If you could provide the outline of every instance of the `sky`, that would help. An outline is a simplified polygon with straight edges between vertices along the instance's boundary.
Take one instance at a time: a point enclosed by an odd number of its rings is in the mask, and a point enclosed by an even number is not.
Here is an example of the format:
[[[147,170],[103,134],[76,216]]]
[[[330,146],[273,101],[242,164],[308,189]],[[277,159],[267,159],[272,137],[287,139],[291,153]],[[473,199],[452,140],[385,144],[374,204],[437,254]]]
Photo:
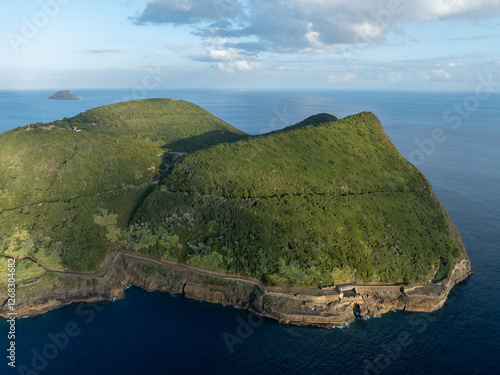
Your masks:
[[[141,87],[147,89],[186,88],[277,89],[354,89],[472,91],[484,80],[500,81],[500,0],[166,0],[21,0],[3,1],[0,7],[0,89],[77,89]]]

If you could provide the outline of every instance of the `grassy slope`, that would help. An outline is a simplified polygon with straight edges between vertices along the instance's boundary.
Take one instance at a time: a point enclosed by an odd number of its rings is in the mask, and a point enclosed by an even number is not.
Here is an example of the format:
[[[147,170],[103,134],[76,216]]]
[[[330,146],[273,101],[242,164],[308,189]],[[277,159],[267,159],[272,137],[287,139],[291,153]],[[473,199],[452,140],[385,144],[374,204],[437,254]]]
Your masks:
[[[292,130],[293,129],[297,129],[305,126],[312,125],[317,125],[329,122],[338,121],[337,117],[333,115],[325,113],[321,113],[319,114],[313,115],[298,123],[270,133],[274,133]]]
[[[0,255],[28,257],[55,268],[78,270],[96,270],[108,252],[123,247],[210,269],[253,275],[271,284],[313,284],[348,280],[352,277],[368,281],[417,281],[440,261],[452,262],[465,254],[458,233],[430,189],[417,190],[427,184],[425,178],[399,154],[383,131],[374,114],[364,113],[337,121],[333,115],[320,114],[279,132],[250,138],[191,103],[164,99],[122,103],[93,109],[73,118],[54,122],[52,130],[11,131],[0,136]],[[162,162],[159,155],[168,150],[193,152],[179,160],[171,173],[163,177],[163,186],[150,185],[94,196],[99,193],[132,185],[136,186],[153,181]],[[78,133],[69,129],[76,126],[84,131]],[[24,273],[31,276],[40,270]]]
[[[0,136],[0,158],[2,165],[0,172],[0,193],[3,198],[0,204],[0,209],[20,208],[40,202],[67,200],[81,196],[87,196],[130,185],[136,185],[149,181],[155,176],[162,161],[158,155],[163,153],[160,148],[141,141],[133,141],[125,137],[74,131],[63,129],[54,129],[50,131],[38,129],[27,132],[9,133]]]
[[[126,227],[130,217],[153,186],[146,186],[127,191],[119,189],[131,186],[135,187],[150,183],[157,177],[163,161],[160,156],[170,149],[193,150],[217,143],[241,138],[245,135],[193,104],[165,99],[158,99],[115,104],[90,110],[72,118],[47,124],[39,123],[31,126],[30,131],[20,128],[0,135],[0,254],[29,257],[55,268],[67,268],[77,270],[95,270],[103,260],[107,252],[122,247],[117,227]],[[93,196],[116,189],[114,194]],[[77,132],[70,129],[75,126],[83,131]],[[169,146],[176,144],[179,148]]]
[[[130,101],[96,108],[87,111],[73,118],[66,123],[94,133],[99,133],[128,136],[137,139],[145,140],[159,146],[179,152],[189,152],[214,145],[220,143],[244,138],[246,134],[236,129],[198,106],[182,100],[164,99],[148,99],[150,100]]]
[[[380,130],[375,116],[370,113],[362,113],[339,121],[326,123],[320,126],[314,125],[258,137],[229,144],[221,144],[210,149],[186,156],[182,163],[177,165],[169,179],[168,188],[175,191],[197,191],[205,194],[232,197],[261,197],[291,194],[350,194],[381,191],[407,191],[422,187],[424,183],[418,171],[401,156],[393,145]]]
[[[334,122],[308,126],[214,147],[188,155],[176,166],[163,187],[152,194],[138,212],[135,229],[130,232],[130,248],[208,268],[252,275],[276,285],[320,283],[346,281],[353,277],[362,281],[410,282],[423,280],[440,260],[454,261],[464,256],[465,252],[455,228],[435,198],[424,176],[401,156],[381,129],[377,118],[368,112]],[[176,240],[173,246],[167,238]]]

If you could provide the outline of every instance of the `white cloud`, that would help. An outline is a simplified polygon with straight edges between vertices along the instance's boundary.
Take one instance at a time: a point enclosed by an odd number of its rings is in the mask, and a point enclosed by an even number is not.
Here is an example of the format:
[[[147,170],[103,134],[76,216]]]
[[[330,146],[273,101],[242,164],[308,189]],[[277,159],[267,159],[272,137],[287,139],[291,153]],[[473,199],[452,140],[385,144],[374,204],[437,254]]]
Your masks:
[[[401,72],[393,72],[395,73],[391,73],[389,77],[389,82],[391,83],[395,83],[399,82],[402,78],[403,77],[403,73]]]
[[[342,88],[367,83],[374,86],[382,84],[391,87],[405,87],[409,84],[423,85],[426,81],[439,83],[456,81],[462,83],[476,81],[474,64],[483,64],[480,60],[485,58],[471,55],[461,57],[453,56],[388,62],[388,56],[374,53],[375,49],[364,47],[383,46],[390,56],[395,34],[401,40],[420,40],[413,35],[418,28],[426,28],[413,24],[437,22],[444,20],[462,20],[475,21],[500,16],[500,0],[260,0],[150,0],[144,10],[135,20],[138,24],[156,24],[185,25],[194,34],[200,37],[199,44],[174,51],[189,56],[192,60],[208,63],[206,70],[223,74],[258,70],[255,75],[298,78],[297,70],[321,79],[321,85],[334,84]],[[497,38],[491,30],[481,36],[468,36],[464,30],[453,34],[457,38],[451,40]],[[335,52],[324,55],[331,59],[321,63],[323,52]],[[284,54],[293,54],[293,59],[284,62]],[[344,58],[332,61],[334,53]],[[427,56],[436,56],[435,51],[428,50]],[[446,35],[435,35],[445,41]],[[362,60],[363,54],[373,60]],[[417,47],[422,49],[426,39]],[[418,56],[412,52],[407,56]],[[400,52],[396,58],[403,56]]]
[[[498,0],[423,0],[419,1],[414,1],[420,10],[418,14],[420,20],[435,20],[439,18],[462,18],[475,19],[488,18],[496,14],[497,15],[500,8],[500,4]]]
[[[353,73],[347,73],[339,75],[330,74],[327,78],[330,83],[339,82],[353,82],[357,79],[357,75]]]
[[[449,72],[443,69],[436,69],[429,72],[430,73],[430,77],[432,77],[436,80],[446,80],[451,78],[449,77],[451,77]]]
[[[252,62],[243,60],[239,60],[237,61],[233,61],[225,63],[221,62],[217,63],[217,68],[218,66],[219,70],[224,71],[229,73],[242,72],[246,72],[251,71],[259,67],[260,63],[256,62]]]
[[[237,48],[234,48],[232,44],[228,43],[226,39],[221,38],[217,38],[212,42],[206,41],[203,43],[205,51],[205,55],[196,57],[194,59],[195,61],[213,62],[217,63],[211,67],[216,67],[220,70],[225,72],[234,73],[238,71],[242,72],[254,70],[260,66],[260,62],[258,61],[260,58],[259,54],[248,53]]]
[[[137,24],[145,24],[149,23],[158,24],[164,23],[179,24],[195,24],[204,21],[217,21],[227,19],[232,19],[238,16],[242,13],[242,6],[238,0],[150,0],[144,10],[138,17],[134,19]]]
[[[328,84],[337,86],[348,87],[352,85],[375,84],[379,87],[394,87],[403,88],[420,86],[426,83],[435,83],[441,85],[445,83],[462,85],[469,89],[474,89],[475,85],[487,74],[499,74],[498,57],[494,56],[469,54],[471,55],[447,56],[435,58],[426,58],[398,61],[380,61],[365,59],[357,59],[356,64],[350,65],[348,70],[342,60],[332,61],[323,76]],[[324,58],[325,63],[331,59]]]
[[[347,2],[339,0],[219,0],[212,1],[202,0],[151,0],[136,21],[142,23],[199,24],[196,33],[205,37],[221,37],[230,38],[253,37],[257,39],[261,49],[275,52],[320,51],[337,48],[346,44],[371,43],[383,41],[386,33],[412,22],[428,22],[443,19],[463,19],[476,20],[500,15],[500,0],[351,0]]]
[[[226,47],[226,39],[216,39],[215,44],[207,43],[206,48],[207,58],[216,61],[229,61],[237,59],[240,57],[239,54],[238,49],[229,47]]]
[[[113,47],[100,47],[96,48],[93,48],[86,50],[90,53],[112,53],[121,52],[121,49]]]

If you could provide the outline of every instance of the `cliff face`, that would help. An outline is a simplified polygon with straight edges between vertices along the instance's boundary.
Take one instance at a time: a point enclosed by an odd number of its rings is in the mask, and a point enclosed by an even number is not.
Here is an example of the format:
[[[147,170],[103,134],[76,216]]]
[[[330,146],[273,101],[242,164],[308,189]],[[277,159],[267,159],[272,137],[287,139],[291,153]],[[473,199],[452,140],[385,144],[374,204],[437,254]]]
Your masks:
[[[77,302],[89,302],[124,297],[124,287],[131,285],[150,291],[162,291],[184,296],[188,298],[213,303],[230,305],[246,309],[256,314],[297,325],[308,325],[329,326],[351,322],[358,316],[381,315],[393,309],[411,311],[430,312],[440,308],[445,302],[452,287],[466,278],[472,273],[469,260],[464,259],[455,265],[448,278],[439,283],[422,285],[405,288],[399,286],[343,285],[334,290],[323,293],[317,292],[313,294],[308,291],[304,293],[263,286],[257,282],[229,276],[223,278],[186,268],[176,267],[153,260],[146,260],[122,253],[115,257],[107,273],[103,277],[52,273],[35,283],[19,286],[16,291],[16,310],[18,316],[25,316],[41,314],[62,306]],[[0,316],[7,317],[8,308],[6,299],[0,308]]]
[[[36,282],[18,286],[16,290],[16,301],[15,312],[20,316],[28,316],[42,314],[59,307],[77,302],[88,302],[108,300],[123,298],[125,286],[136,286],[149,291],[162,291],[185,296],[189,298],[213,303],[228,304],[244,308],[249,308],[250,294],[253,288],[251,284],[232,282],[200,275],[193,272],[176,270],[166,265],[162,266],[153,261],[138,260],[126,255],[122,254],[114,258],[113,262],[105,276],[74,275],[62,273],[50,273]],[[0,316],[7,317],[9,312],[6,299],[0,308]],[[5,284],[1,284],[0,293],[7,295]]]
[[[466,279],[472,272],[469,259],[463,259],[453,269],[448,278],[439,283],[415,286],[408,288],[397,286],[362,286],[352,285],[340,288],[340,293],[317,297],[301,295],[290,297],[281,296],[276,298],[272,293],[268,296],[264,296],[262,305],[252,306],[255,312],[268,317],[298,325],[309,325],[328,326],[341,324],[353,321],[358,317],[378,316],[393,310],[399,310],[413,312],[432,312],[442,307],[454,285]]]

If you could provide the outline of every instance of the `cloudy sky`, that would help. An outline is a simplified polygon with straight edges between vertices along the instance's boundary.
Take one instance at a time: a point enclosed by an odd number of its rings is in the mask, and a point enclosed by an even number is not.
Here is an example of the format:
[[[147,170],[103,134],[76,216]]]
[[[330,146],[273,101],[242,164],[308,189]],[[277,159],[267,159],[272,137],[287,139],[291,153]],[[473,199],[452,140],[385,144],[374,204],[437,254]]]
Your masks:
[[[143,85],[153,88],[248,88],[457,90],[473,90],[484,76],[500,70],[500,0],[167,0],[25,0],[2,2],[0,25],[0,89],[81,88],[128,88]]]

